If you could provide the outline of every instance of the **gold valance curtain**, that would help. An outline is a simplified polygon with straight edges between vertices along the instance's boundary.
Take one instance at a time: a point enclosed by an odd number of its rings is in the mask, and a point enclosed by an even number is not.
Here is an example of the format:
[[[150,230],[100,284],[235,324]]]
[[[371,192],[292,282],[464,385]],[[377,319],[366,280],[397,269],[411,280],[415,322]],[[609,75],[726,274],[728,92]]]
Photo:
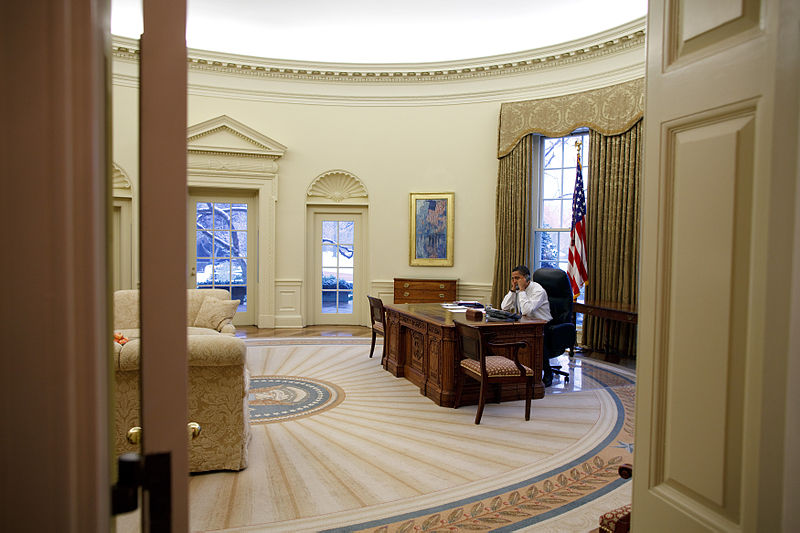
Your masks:
[[[643,116],[644,106],[644,77],[628,82],[593,90],[551,98],[505,103],[501,104],[498,150],[498,159],[507,156],[520,140],[532,132],[550,137],[560,137],[568,134],[580,127],[587,127],[596,132],[606,135],[615,135],[627,131]]]
[[[620,135],[607,136],[594,131],[590,132],[589,182],[587,204],[587,238],[589,279],[585,291],[586,303],[605,302],[635,308],[637,303],[638,258],[639,244],[639,199],[642,146],[642,123],[640,119],[631,129]],[[583,329],[583,344],[595,348],[607,348],[627,354],[636,354],[636,326],[585,315]]]
[[[496,237],[497,241],[491,304],[499,308],[503,297],[510,286],[510,275],[513,267],[522,264],[527,264],[530,257],[531,211],[532,136],[528,135],[511,150],[509,154],[499,160],[498,181],[496,199]]]

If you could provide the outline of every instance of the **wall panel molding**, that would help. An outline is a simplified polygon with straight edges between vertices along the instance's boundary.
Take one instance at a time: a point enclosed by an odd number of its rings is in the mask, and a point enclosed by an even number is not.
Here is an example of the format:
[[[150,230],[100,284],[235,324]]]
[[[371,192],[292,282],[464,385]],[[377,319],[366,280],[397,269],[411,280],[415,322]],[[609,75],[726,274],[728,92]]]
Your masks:
[[[301,328],[305,326],[302,305],[303,280],[299,279],[276,279],[274,284],[275,306],[275,311],[274,328]]]

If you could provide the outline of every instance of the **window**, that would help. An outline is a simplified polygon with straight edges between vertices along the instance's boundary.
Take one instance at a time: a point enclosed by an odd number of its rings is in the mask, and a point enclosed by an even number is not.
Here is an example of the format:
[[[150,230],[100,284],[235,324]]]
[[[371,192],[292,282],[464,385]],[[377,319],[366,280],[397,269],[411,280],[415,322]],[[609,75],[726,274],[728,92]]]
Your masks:
[[[240,304],[237,312],[247,312],[247,267],[248,263],[247,234],[248,207],[246,203],[204,202],[196,201],[196,288],[222,288],[230,291],[232,299],[240,299]]]
[[[567,136],[558,138],[539,137],[534,139],[533,184],[534,197],[532,218],[534,226],[533,268],[546,267],[567,269],[572,215],[572,203],[576,174],[577,153],[575,143],[579,140],[582,144],[581,154],[582,172],[585,195],[589,178],[588,174],[589,136],[588,129],[582,128]]]

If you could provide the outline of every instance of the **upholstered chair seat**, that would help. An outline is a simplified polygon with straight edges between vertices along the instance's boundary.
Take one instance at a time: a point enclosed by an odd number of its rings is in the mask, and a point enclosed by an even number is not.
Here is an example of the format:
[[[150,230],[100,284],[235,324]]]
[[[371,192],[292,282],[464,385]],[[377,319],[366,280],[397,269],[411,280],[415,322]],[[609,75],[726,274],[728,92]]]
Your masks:
[[[512,360],[502,356],[486,356],[486,371],[488,377],[505,376],[519,376],[520,373],[516,365]],[[472,359],[461,359],[461,366],[467,371],[480,376],[481,374],[481,368],[480,361]],[[523,364],[522,366],[528,376],[533,376],[533,370]]]

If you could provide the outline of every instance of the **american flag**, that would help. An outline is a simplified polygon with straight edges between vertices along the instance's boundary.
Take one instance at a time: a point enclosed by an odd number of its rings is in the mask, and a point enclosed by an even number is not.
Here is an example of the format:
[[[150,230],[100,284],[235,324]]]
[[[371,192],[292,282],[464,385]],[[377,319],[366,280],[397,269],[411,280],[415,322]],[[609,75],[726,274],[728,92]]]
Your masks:
[[[573,195],[572,212],[572,222],[570,235],[571,239],[568,257],[569,262],[567,272],[575,299],[579,296],[581,288],[588,279],[587,266],[585,221],[586,211],[586,206],[582,176],[582,171],[580,153],[580,145],[578,145],[578,151],[575,187]]]

